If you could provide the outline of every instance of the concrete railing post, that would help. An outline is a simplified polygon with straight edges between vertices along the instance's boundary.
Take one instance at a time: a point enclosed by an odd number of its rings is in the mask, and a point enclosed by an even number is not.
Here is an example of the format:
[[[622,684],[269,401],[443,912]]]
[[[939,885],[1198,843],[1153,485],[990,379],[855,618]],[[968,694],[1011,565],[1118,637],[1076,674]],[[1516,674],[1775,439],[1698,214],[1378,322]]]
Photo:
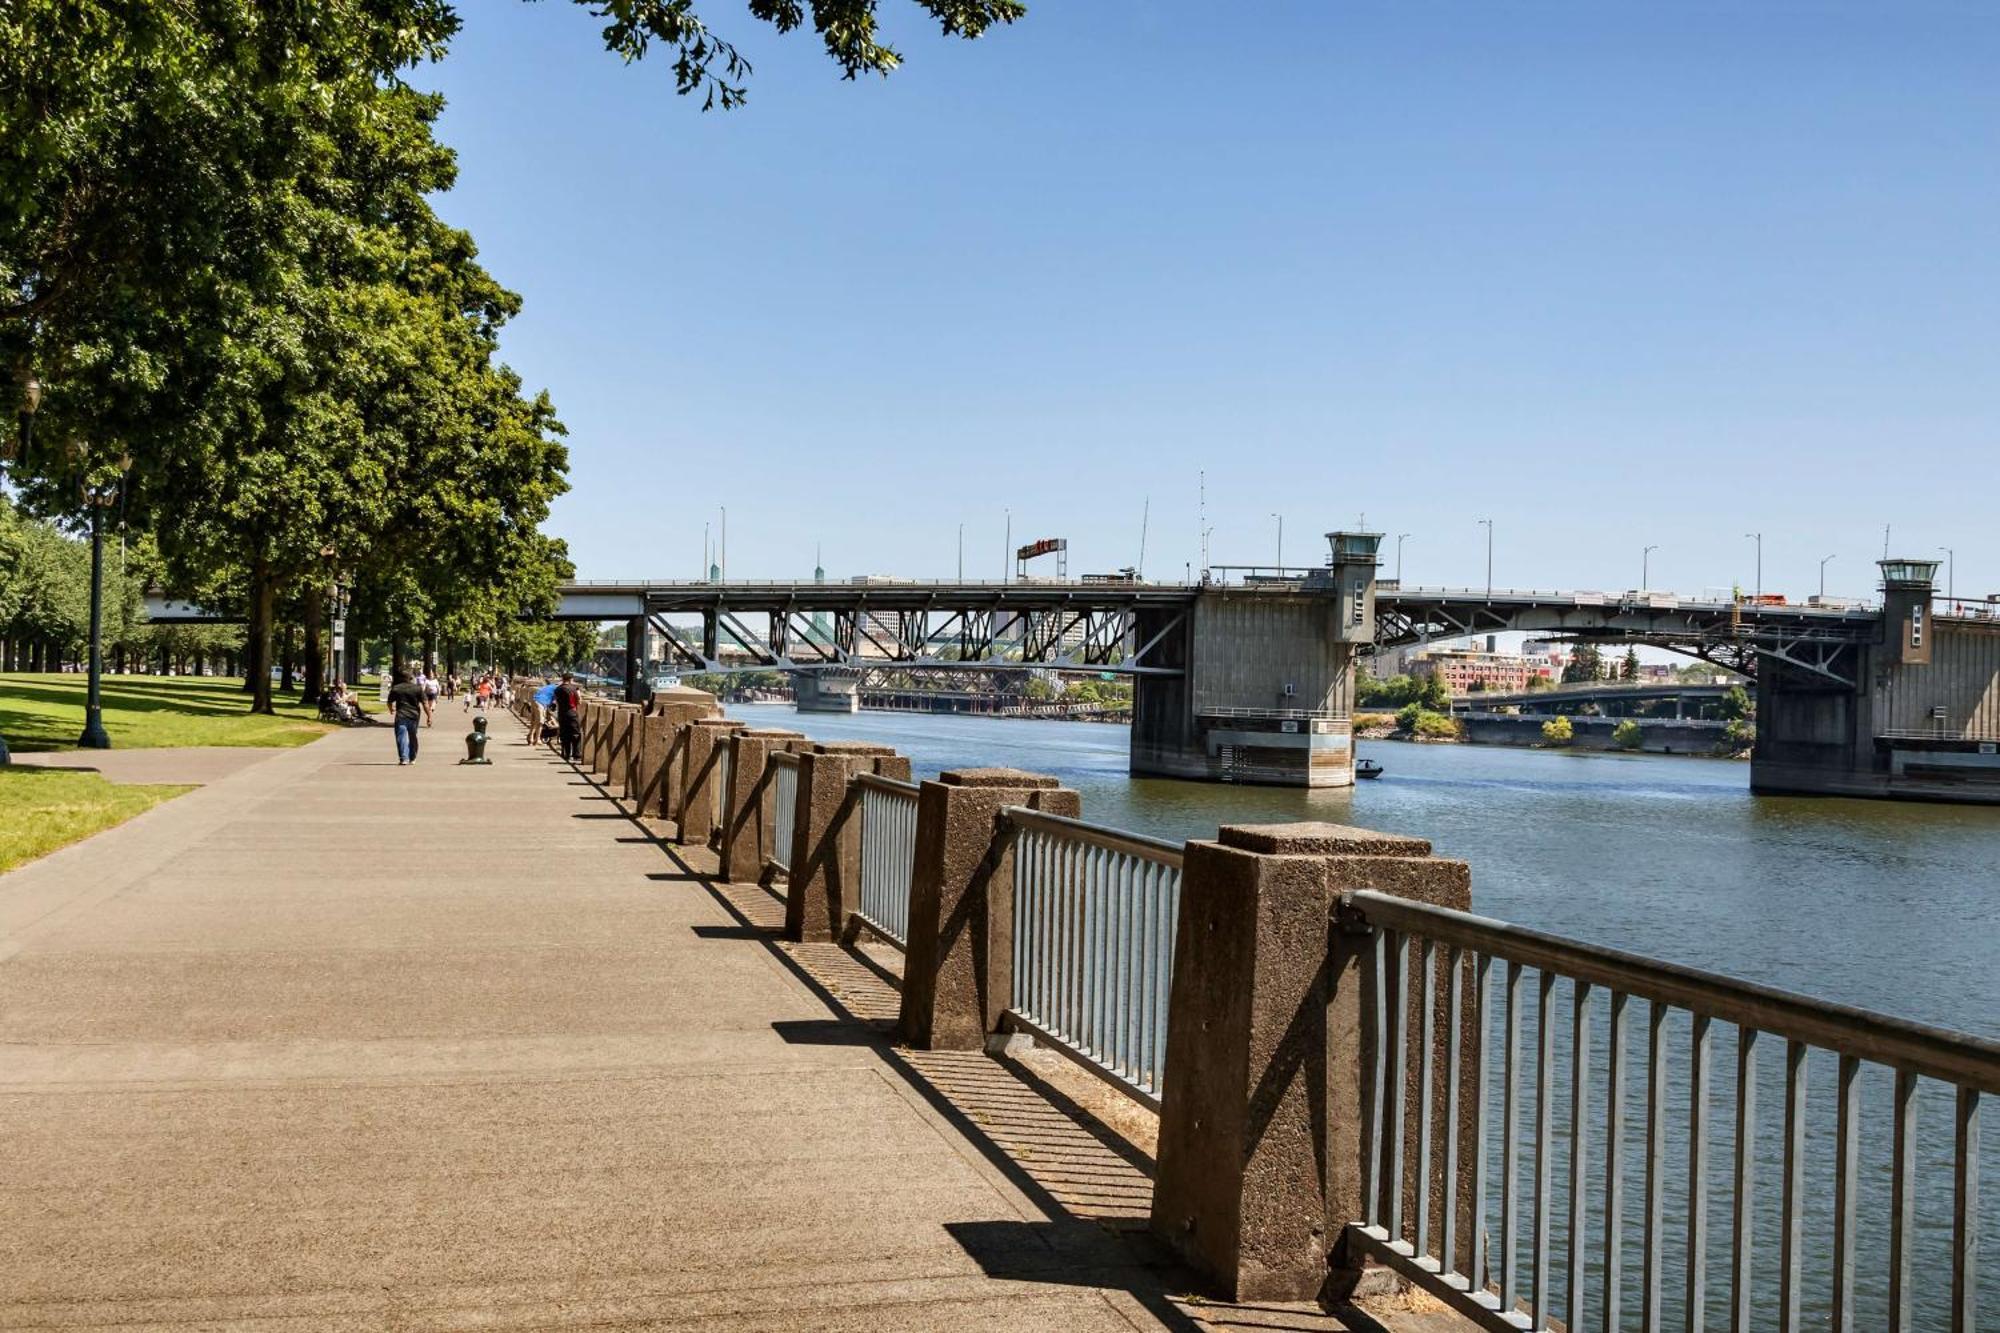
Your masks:
[[[621,798],[629,794],[627,787],[637,735],[637,723],[642,714],[641,706],[615,700],[608,721],[603,770],[607,791]]]
[[[849,797],[852,778],[861,773],[875,772],[884,761],[899,760],[890,747],[860,742],[819,743],[800,753],[792,845],[788,850],[785,938],[796,941],[826,941],[841,937],[848,913],[859,900],[859,821]]]
[[[651,710],[640,720],[635,754],[636,784],[632,794],[634,814],[658,818],[664,814],[663,801],[668,752],[673,740],[674,722],[661,711]]]
[[[1321,1296],[1346,1258],[1329,1253],[1342,1227],[1363,1217],[1363,1071],[1368,1058],[1360,982],[1362,937],[1343,935],[1330,920],[1341,892],[1364,887],[1463,910],[1470,903],[1466,863],[1431,857],[1429,842],[1327,824],[1224,827],[1215,842],[1190,842],[1186,848],[1175,951],[1152,1227],[1232,1300],[1306,1300]],[[1470,1239],[1470,1178],[1461,1181],[1459,1235]],[[1466,1027],[1465,1068],[1477,1070],[1477,1027]],[[1431,1181],[1432,1193],[1441,1208],[1442,1181]]]
[[[684,774],[684,785],[676,838],[681,845],[706,846],[715,827],[718,809],[718,765],[714,753],[718,744],[726,744],[729,733],[743,728],[745,724],[731,719],[703,718],[689,726],[681,763]]]
[[[945,772],[920,787],[907,946],[899,1026],[901,1038],[919,1049],[980,1049],[996,1029],[1011,997],[1013,876],[1011,844],[996,842],[996,814],[1013,804],[1071,817],[1080,815],[1080,796],[1051,777],[1012,769],[988,768]]]
[[[728,739],[731,755],[729,787],[722,799],[719,873],[724,880],[756,882],[770,849],[774,825],[773,784],[767,780],[769,755],[805,738],[800,732],[775,729],[747,729],[733,733]]]

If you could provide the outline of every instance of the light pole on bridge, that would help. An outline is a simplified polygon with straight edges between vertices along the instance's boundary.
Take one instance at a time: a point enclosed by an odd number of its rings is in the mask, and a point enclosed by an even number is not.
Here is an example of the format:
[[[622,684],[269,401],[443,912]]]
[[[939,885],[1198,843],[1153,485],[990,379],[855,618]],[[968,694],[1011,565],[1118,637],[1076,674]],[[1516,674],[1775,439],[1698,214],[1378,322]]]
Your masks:
[[[1644,546],[1642,553],[1642,578],[1639,591],[1644,592],[1650,589],[1649,572],[1649,561],[1651,552],[1659,549],[1657,544]]]
[[[1762,597],[1761,577],[1762,545],[1762,532],[1745,533],[1746,539],[1752,539],[1756,545],[1755,584],[1754,582],[1756,600],[1761,603]]]
[[[1011,508],[1006,508],[1005,513],[1005,535],[1003,541],[1003,583],[1011,583],[1012,571],[1011,513]]]
[[[1399,589],[1402,583],[1403,563],[1403,543],[1411,534],[1406,533],[1397,535],[1396,560],[1396,581]]]
[[[1270,516],[1276,520],[1277,530],[1276,569],[1278,573],[1283,574],[1283,514],[1274,512]]]
[[[1486,528],[1486,596],[1491,599],[1493,585],[1492,571],[1493,563],[1493,521],[1489,518],[1477,521]]]
[[[1938,548],[1947,556],[1947,602],[1955,601],[1955,551],[1949,547]]]
[[[1835,558],[1835,554],[1828,554],[1819,563],[1819,594],[1822,600],[1825,596],[1825,570],[1826,564]]]

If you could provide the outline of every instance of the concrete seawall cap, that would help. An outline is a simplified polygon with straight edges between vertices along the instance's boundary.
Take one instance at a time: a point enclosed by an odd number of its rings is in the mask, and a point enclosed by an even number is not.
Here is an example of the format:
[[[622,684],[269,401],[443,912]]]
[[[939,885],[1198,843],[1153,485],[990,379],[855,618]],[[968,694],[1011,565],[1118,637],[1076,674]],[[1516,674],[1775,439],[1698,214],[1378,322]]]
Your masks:
[[[1057,777],[1004,767],[982,767],[941,772],[939,780],[943,785],[981,788],[1050,789],[1061,787]]]
[[[1271,855],[1367,856],[1378,857],[1428,857],[1433,849],[1429,840],[1324,822],[1222,826],[1216,839],[1224,846],[1249,852]]]

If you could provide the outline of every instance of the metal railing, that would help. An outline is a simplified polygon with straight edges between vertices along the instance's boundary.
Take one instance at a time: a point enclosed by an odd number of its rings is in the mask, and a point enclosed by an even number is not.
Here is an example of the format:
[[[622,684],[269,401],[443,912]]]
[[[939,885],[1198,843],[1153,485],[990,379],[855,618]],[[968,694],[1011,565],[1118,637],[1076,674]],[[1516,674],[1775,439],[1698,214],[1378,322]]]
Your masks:
[[[856,916],[873,931],[898,948],[906,948],[919,802],[917,784],[872,774],[860,774],[854,780],[861,822],[859,908]]]
[[[789,874],[789,864],[796,827],[796,809],[800,768],[798,756],[788,751],[776,751],[767,757],[767,779],[770,785],[769,799],[773,804],[773,840],[767,859],[776,868]]]
[[[1008,1024],[1052,1045],[1152,1109],[1159,1110],[1182,861],[1180,846],[1020,807],[1002,811],[1003,833],[1014,837],[1013,984]]]
[[[2000,1044],[1371,892],[1351,893],[1338,909],[1343,930],[1363,932],[1364,1215],[1347,1239],[1488,1330],[1584,1329],[1749,1327],[1913,1330],[1978,1327],[1980,1096],[2000,1089]],[[1919,1157],[1918,1120],[1934,1117],[1952,1126],[1949,1149]],[[1719,1026],[1734,1028],[1735,1076],[1718,1081],[1710,1069]],[[1760,1093],[1782,1102],[1779,1130],[1760,1120]],[[1734,1103],[1733,1133],[1710,1114],[1720,1091]],[[1647,1034],[1641,1066],[1627,1032],[1642,1009]],[[1887,1114],[1863,1120],[1866,1088],[1886,1095]],[[1626,1078],[1644,1082],[1643,1107],[1627,1107]],[[1779,1043],[1777,1067],[1760,1074],[1759,1053]],[[1733,1158],[1726,1201],[1715,1159]],[[1533,1026],[1533,1052],[1523,1061],[1523,1019]],[[1726,1281],[1712,1270],[1713,1250],[1727,1255]],[[1523,1072],[1533,1083],[1532,1108],[1522,1103]],[[1560,1121],[1554,1088],[1569,1085]],[[1928,1215],[1918,1224],[1919,1176]]]

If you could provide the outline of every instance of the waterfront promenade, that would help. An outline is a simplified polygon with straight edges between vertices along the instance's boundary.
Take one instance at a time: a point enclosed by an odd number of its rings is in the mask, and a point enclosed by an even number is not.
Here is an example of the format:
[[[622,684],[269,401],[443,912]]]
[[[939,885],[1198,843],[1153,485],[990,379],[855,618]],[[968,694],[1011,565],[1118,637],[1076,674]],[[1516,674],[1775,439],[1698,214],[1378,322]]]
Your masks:
[[[890,981],[836,945],[780,947],[765,928],[782,914],[768,893],[706,880],[706,856],[672,854],[596,787],[498,722],[491,769],[459,767],[459,717],[444,712],[419,765],[399,771],[385,730],[350,731],[271,757],[0,881],[0,1327],[164,1326],[381,1329],[494,1327],[909,1328],[1378,1327],[1289,1307],[1238,1309],[1176,1301],[1187,1285],[1137,1229],[1149,1196],[1145,1152],[1080,1112],[1055,1072],[973,1056],[894,1050],[870,1020],[893,1010]]]

